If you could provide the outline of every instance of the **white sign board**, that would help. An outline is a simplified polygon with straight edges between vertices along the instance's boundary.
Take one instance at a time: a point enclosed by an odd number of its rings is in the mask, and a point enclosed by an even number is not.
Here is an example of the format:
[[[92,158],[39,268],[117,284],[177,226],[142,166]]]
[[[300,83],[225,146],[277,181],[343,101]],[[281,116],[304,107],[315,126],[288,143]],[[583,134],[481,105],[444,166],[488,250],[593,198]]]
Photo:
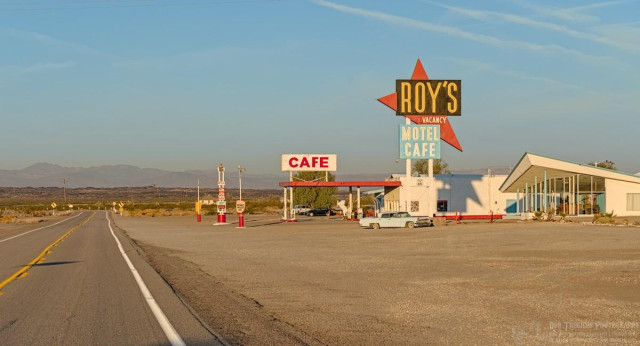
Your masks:
[[[282,154],[281,157],[282,167],[282,171],[337,171],[337,154]]]

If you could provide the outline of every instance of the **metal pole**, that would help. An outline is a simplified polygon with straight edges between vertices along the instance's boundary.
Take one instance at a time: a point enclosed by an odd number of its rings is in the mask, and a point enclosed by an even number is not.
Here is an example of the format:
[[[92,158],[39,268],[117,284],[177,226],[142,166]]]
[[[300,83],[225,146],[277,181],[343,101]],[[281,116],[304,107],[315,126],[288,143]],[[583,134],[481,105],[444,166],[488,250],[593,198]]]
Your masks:
[[[410,178],[411,176],[411,159],[406,159],[406,174],[407,178]],[[411,122],[409,118],[405,118],[405,124],[410,126]]]
[[[357,218],[360,219],[361,200],[361,191],[359,185],[357,188]]]
[[[284,202],[283,209],[283,218],[284,220],[288,220],[287,213],[288,215],[287,202],[287,187],[284,187],[284,193],[283,204]]]
[[[570,176],[569,179],[569,199],[570,215],[574,215],[575,213],[575,209],[574,182],[574,176]]]
[[[547,192],[548,185],[547,184],[547,171],[545,168],[544,173],[544,189],[543,193],[544,197],[544,204],[543,209],[546,214],[547,211],[547,206],[548,202],[547,197],[548,197]]]
[[[290,214],[291,219],[295,219],[295,216],[293,208],[294,198],[293,193],[294,195],[293,188],[294,187],[290,187],[290,201],[289,205],[290,209],[289,216]]]
[[[591,214],[593,214],[593,206],[594,202],[593,195],[593,176],[590,176],[590,204]]]
[[[538,211],[538,178],[536,175],[533,180],[533,211]]]
[[[557,178],[554,178],[554,208],[556,209],[556,213],[558,212],[557,207],[558,203],[558,199],[557,197],[558,193],[557,188]]]
[[[576,206],[577,204],[576,213],[579,214],[580,214],[580,195],[579,180],[580,176],[578,173],[576,176],[576,202],[577,200]]]
[[[350,186],[349,189],[349,213],[348,218],[350,221],[353,217],[353,199],[352,186]]]
[[[247,170],[239,165],[238,164],[239,178],[239,200],[243,201],[242,200],[242,186],[241,173],[246,171]]]
[[[64,178],[60,180],[63,182],[63,192],[65,206],[67,204],[66,189],[66,184],[67,180],[68,179]]]
[[[429,217],[431,217],[435,214],[436,210],[435,206],[437,202],[435,201],[437,198],[435,194],[434,173],[433,174],[434,169],[433,164],[433,159],[429,159],[428,162],[428,168],[429,190],[429,194],[428,192],[429,200],[428,208],[429,212]]]

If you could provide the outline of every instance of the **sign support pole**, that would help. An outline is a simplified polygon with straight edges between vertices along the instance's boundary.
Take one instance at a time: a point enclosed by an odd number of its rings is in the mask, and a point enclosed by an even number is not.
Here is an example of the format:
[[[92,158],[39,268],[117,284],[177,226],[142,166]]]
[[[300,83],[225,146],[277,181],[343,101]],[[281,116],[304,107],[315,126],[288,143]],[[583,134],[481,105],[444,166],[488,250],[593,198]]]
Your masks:
[[[433,159],[429,159],[428,162],[428,170],[429,188],[430,190],[428,196],[429,194],[429,217],[435,216],[436,211],[434,207],[436,203],[436,191],[433,171]]]

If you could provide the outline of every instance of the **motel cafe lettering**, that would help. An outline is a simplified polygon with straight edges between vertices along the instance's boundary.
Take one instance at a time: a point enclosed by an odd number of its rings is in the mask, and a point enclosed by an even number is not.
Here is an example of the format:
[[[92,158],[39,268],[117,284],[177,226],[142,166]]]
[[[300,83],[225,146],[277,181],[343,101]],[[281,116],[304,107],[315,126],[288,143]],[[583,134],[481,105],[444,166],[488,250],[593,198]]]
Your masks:
[[[420,159],[435,159],[440,158],[440,127],[437,125],[399,125],[400,153],[401,158],[409,159],[413,158]]]

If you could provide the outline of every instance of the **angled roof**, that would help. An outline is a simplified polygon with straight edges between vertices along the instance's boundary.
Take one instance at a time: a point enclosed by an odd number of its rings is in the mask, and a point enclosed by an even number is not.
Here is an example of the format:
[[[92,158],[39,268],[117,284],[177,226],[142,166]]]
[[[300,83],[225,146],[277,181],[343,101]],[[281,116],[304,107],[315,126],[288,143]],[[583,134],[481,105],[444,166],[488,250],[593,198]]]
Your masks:
[[[640,177],[636,175],[624,173],[599,167],[551,158],[526,152],[522,157],[500,188],[500,192],[516,192],[519,188],[522,192],[527,182],[530,186],[537,176],[539,183],[543,180],[545,170],[546,170],[548,179],[568,177],[576,174],[583,175],[587,175],[599,178],[611,179],[636,183],[640,183]]]

